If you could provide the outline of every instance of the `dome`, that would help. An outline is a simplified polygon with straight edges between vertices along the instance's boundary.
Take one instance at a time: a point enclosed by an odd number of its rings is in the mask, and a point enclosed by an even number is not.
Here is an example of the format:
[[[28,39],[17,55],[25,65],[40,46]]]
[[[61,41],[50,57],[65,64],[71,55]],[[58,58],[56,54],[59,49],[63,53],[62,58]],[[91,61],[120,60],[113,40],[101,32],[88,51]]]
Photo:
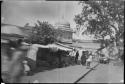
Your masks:
[[[64,20],[58,22],[54,25],[58,28],[61,29],[70,29],[70,23]]]

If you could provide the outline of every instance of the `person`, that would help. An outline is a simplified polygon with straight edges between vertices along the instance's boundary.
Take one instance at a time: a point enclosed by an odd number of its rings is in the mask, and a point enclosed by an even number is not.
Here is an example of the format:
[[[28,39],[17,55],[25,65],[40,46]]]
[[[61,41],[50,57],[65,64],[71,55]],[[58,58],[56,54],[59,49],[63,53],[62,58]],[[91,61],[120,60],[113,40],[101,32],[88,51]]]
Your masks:
[[[121,55],[120,54],[120,58],[123,64],[124,64],[124,51],[122,50],[123,51]]]
[[[28,75],[28,73],[30,70],[30,68],[27,63],[28,63],[25,59],[23,62],[24,66],[24,70],[25,68],[24,73],[26,75]]]
[[[7,58],[7,60],[5,59],[5,60],[1,60],[2,62],[2,67],[3,65],[2,69],[2,73],[5,73],[6,74],[6,78],[4,75],[4,78],[2,78],[4,82],[11,83],[15,83],[19,82],[20,79],[23,74],[24,70],[24,66],[22,62],[24,60],[24,56],[23,49],[20,49],[22,45],[21,46],[22,41],[20,40],[15,41],[9,40],[8,40],[6,44],[4,42],[4,45],[8,46],[5,50],[4,47],[2,44],[3,47],[0,49],[4,49],[4,51],[2,51],[3,55],[2,53],[2,58],[6,58],[5,57]],[[7,63],[5,65],[4,61],[6,60]]]
[[[92,57],[93,57],[91,52],[87,60],[86,61],[87,69],[90,68],[90,65],[92,61]]]
[[[87,59],[85,55],[85,51],[83,51],[82,54],[81,60],[81,64],[84,65],[86,64],[86,59]]]
[[[70,51],[69,56],[73,57],[73,51]]]
[[[97,60],[99,64],[100,62],[101,52],[98,50],[97,53],[97,57],[98,59]]]
[[[78,61],[79,54],[77,50],[75,58],[75,62],[77,65]]]

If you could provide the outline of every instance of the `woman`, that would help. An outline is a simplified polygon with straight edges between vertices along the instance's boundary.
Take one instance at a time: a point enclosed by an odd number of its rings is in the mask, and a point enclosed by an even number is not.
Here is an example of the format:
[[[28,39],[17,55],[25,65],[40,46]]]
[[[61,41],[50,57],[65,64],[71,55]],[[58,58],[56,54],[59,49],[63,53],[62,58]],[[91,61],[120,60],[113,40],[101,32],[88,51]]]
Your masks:
[[[91,52],[87,60],[86,61],[87,69],[90,68],[90,65],[92,61],[93,56],[92,58],[92,54]]]

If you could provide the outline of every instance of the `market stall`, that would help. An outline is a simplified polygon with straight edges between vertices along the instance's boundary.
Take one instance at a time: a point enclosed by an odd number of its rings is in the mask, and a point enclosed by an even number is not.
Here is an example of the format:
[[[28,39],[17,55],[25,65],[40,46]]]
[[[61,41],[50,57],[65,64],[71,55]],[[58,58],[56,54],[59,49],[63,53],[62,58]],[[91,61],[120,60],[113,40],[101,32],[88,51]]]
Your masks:
[[[49,67],[55,66],[53,67],[57,66],[55,67],[63,66],[62,64],[65,64],[67,59],[69,59],[69,57],[68,52],[72,51],[72,49],[56,44],[41,45],[39,44],[31,44],[29,47],[29,49],[26,56],[27,57],[27,61],[29,61],[29,65],[33,68],[31,69],[36,69],[36,67],[40,67],[44,66]],[[61,62],[61,65],[60,63]]]

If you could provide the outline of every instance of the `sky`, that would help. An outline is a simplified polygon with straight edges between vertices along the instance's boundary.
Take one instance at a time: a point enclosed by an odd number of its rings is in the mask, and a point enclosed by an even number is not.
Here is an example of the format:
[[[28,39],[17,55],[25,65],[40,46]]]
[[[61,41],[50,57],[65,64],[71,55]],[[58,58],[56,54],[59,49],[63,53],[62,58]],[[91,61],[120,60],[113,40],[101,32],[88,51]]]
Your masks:
[[[82,6],[78,4],[78,1],[52,1],[30,0],[19,0],[21,1],[15,0],[5,0],[2,2],[1,11],[1,17],[2,17],[1,19],[3,23],[16,25],[19,26],[23,26],[27,23],[29,23],[30,26],[34,26],[34,24],[38,21],[36,20],[43,21],[47,21],[54,26],[56,23],[62,20],[62,16],[63,18],[63,20],[70,23],[70,27],[73,29],[75,29],[76,25],[74,21],[75,14],[76,15],[82,12]],[[73,34],[73,38],[89,40],[90,39],[90,40],[94,37],[90,38],[90,36],[89,37],[84,35],[84,36],[80,34],[80,35]]]
[[[61,20],[64,15],[64,20],[70,23],[71,27],[71,28],[75,28],[76,24],[75,25],[74,19],[75,15],[76,15],[81,12],[82,8],[81,9],[81,5],[78,4],[78,1],[42,1],[38,0],[34,1],[32,0],[28,1],[30,0],[12,1],[7,0],[2,3],[1,17],[2,15],[2,22],[9,24],[15,24],[13,25],[23,26],[27,23],[29,23],[32,27],[37,20],[43,21],[47,21],[52,24],[54,25],[57,22]]]

